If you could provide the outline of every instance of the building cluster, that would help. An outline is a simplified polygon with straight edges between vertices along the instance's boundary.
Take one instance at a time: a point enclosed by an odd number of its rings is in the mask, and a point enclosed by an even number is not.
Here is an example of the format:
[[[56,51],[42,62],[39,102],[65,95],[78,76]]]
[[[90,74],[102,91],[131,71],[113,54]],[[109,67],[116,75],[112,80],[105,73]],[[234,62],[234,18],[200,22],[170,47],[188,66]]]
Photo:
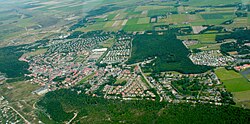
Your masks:
[[[3,124],[22,124],[26,122],[10,107],[6,105],[8,105],[8,101],[2,96],[0,96],[0,123]]]
[[[94,71],[96,67],[94,62],[84,61],[85,60],[89,60],[95,57],[98,50],[93,50],[99,43],[104,41],[108,39],[108,36],[97,36],[99,37],[85,38],[80,38],[68,40],[68,39],[63,40],[63,39],[55,41],[50,42],[48,45],[48,49],[46,53],[30,57],[28,56],[24,59],[28,60],[30,66],[28,70],[32,73],[26,76],[32,77],[31,82],[40,84],[40,85],[46,87],[42,90],[38,90],[37,94],[43,93],[49,89],[51,90],[59,88],[72,86],[79,82],[84,76],[88,75]],[[100,58],[99,54],[96,58]],[[81,60],[83,61],[78,61]]]
[[[92,50],[91,54],[88,59],[88,61],[96,62],[107,50],[107,48],[102,48],[100,49],[96,49]]]
[[[146,83],[142,81],[142,79],[141,75],[136,74],[132,74],[128,71],[126,69],[124,73],[124,70],[123,73],[119,76],[116,78],[119,80],[121,80],[126,83],[124,84],[118,84],[114,86],[110,85],[106,85],[104,89],[102,90],[107,93],[106,94],[105,98],[110,98],[114,97],[119,96],[123,99],[125,100],[136,99],[134,98],[140,99],[145,98],[149,99],[153,99],[155,98],[155,94],[150,91],[149,92],[149,87]]]
[[[229,93],[225,90],[226,89],[219,86],[221,83],[213,72],[207,72],[209,73],[199,74],[181,74],[165,73],[163,76],[155,77],[154,78],[149,76],[148,78],[151,83],[155,86],[155,88],[161,99],[161,101],[163,100],[168,102],[172,102],[176,103],[185,102],[198,103],[196,102],[203,103],[208,103],[217,105],[228,104],[224,102],[231,102],[229,101],[223,101],[224,98],[223,98],[222,94]],[[177,85],[173,82],[180,80],[185,79],[183,78],[188,78],[192,81],[193,80],[198,80],[199,84],[198,85],[202,88],[195,90],[194,91],[193,84],[189,87],[185,87],[185,92],[181,92],[180,89],[181,85]]]
[[[130,57],[132,45],[132,36],[128,35],[124,35],[120,36],[116,38],[116,42],[114,44],[109,50],[105,57],[103,59],[101,63],[105,63],[109,64],[116,63],[120,63],[125,61]]]
[[[217,67],[222,66],[227,66],[228,64],[229,63],[234,62],[234,58],[233,58],[230,56],[223,56],[220,52],[219,50],[213,50],[209,51],[205,51],[197,53],[194,53],[189,56],[189,57],[192,61],[195,64],[200,65],[204,65]]]
[[[236,66],[233,68],[237,71],[241,71],[244,70],[248,68],[250,68],[250,64],[245,64],[240,66]]]
[[[142,71],[141,66],[152,61],[156,58],[139,63],[128,65],[124,63],[130,56],[132,47],[132,35],[120,34],[116,36],[116,40],[111,48],[98,48],[99,44],[106,41],[111,37],[106,35],[102,36],[97,36],[89,38],[82,38],[53,40],[48,43],[46,53],[34,56],[25,56],[23,59],[27,61],[30,65],[29,69],[32,74],[26,75],[33,78],[30,79],[31,82],[40,84],[42,87],[34,91],[35,94],[41,95],[53,90],[61,88],[66,88],[76,85],[82,89],[77,93],[84,93],[93,96],[103,97],[107,99],[138,100],[144,99],[153,100],[157,100],[177,103],[182,102],[196,102],[216,104],[219,105],[224,104],[223,98],[221,94],[225,94],[226,90],[217,86],[221,84],[217,77],[214,73],[210,72],[202,74],[177,74],[169,73],[157,74],[157,77],[154,73],[146,76]],[[235,60],[229,56],[224,56],[218,51],[207,51],[191,54],[190,57],[194,64],[212,66],[226,66],[229,62],[233,62]],[[192,84],[188,85],[179,83],[178,82],[188,78]],[[194,41],[187,41],[183,44],[189,45],[198,42]],[[101,63],[99,67],[95,64],[100,62]]]
[[[151,91],[149,85],[148,87],[147,83],[142,80],[141,74],[136,71],[131,70],[131,67],[126,66],[124,67],[115,66],[115,67],[110,65],[102,68],[99,68],[90,79],[87,80],[81,87],[83,86],[85,90],[85,94],[87,94],[95,96],[99,96],[103,97],[107,99],[121,99],[125,100],[138,99],[144,99],[155,100],[156,95]]]

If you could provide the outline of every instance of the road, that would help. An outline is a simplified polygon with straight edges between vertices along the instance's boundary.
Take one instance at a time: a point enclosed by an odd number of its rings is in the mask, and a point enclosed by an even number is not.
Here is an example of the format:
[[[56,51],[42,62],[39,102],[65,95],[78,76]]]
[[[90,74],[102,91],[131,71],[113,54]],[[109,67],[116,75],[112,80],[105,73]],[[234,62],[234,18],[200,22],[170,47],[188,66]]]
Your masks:
[[[65,124],[69,124],[77,117],[78,113],[74,113],[74,117],[68,122]]]
[[[11,106],[6,106],[12,109],[14,111],[24,120],[26,124],[32,124],[27,120],[16,110]]]
[[[150,87],[156,89],[157,93],[158,94],[160,98],[160,102],[163,101],[163,97],[162,97],[157,89],[158,88],[155,88],[153,84],[150,83],[150,82],[145,75],[142,70],[140,66],[139,67],[139,63],[137,63],[138,68],[144,78]]]

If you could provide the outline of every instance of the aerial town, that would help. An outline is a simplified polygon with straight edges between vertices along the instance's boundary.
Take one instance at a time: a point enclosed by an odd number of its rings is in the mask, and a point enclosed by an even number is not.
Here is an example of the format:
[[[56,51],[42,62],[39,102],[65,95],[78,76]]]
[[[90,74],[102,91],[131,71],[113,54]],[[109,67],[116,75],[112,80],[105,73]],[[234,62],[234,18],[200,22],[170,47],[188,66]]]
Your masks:
[[[227,66],[230,64],[228,63],[233,63],[234,61],[234,60],[232,57],[228,56],[223,56],[220,52],[219,50],[213,50],[209,51],[205,51],[197,53],[195,53],[189,56],[189,57],[192,61],[194,63],[198,65],[204,65],[218,67]]]
[[[218,105],[229,104],[233,98],[227,90],[219,85],[223,84],[214,73],[210,71],[202,74],[198,74],[162,73],[155,75],[143,73],[141,68],[143,64],[151,62],[153,60],[146,60],[142,62],[131,65],[125,63],[131,55],[133,35],[121,34],[114,35],[110,34],[109,35],[81,38],[67,39],[67,37],[50,41],[43,47],[46,48],[46,52],[35,56],[22,56],[21,60],[29,63],[29,69],[31,73],[25,76],[32,77],[29,81],[34,84],[38,84],[42,87],[32,92],[35,94],[42,95],[50,91],[62,88],[69,88],[75,86],[85,88],[84,92],[80,91],[78,93],[84,93],[92,96],[103,97],[107,99],[140,100],[140,99],[155,100],[177,103],[184,102],[199,103],[208,103]],[[233,62],[234,58],[227,56],[223,56],[220,51],[212,50],[195,53],[192,53],[189,57],[194,64],[221,67],[226,66]],[[111,48],[100,48],[98,44],[101,44],[106,42],[115,36],[115,41]],[[98,63],[107,65],[102,67],[101,67],[96,64]],[[190,42],[183,42],[187,46]],[[184,82],[191,82],[189,85]],[[195,87],[190,85],[195,84]]]
[[[0,0],[0,124],[71,124],[92,123],[97,124],[110,123],[142,124],[189,123],[244,123],[248,124],[250,120],[250,8],[250,0]]]

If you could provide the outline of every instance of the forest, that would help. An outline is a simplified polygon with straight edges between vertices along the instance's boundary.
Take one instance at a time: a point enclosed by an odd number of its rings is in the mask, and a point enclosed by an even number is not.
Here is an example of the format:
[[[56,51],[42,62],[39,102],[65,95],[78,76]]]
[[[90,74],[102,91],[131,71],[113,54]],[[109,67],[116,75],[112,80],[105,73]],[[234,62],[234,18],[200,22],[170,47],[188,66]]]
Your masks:
[[[246,54],[250,53],[250,47],[244,44],[249,43],[250,43],[250,38],[249,33],[250,35],[250,30],[237,30],[235,31],[230,34],[224,35],[220,35],[222,36],[217,35],[216,39],[217,41],[221,41],[227,39],[234,39],[237,41],[235,42],[225,43],[220,46],[221,52],[225,54],[227,54],[227,52],[237,51],[237,53],[241,55],[242,54]]]
[[[19,47],[15,46],[12,46],[8,47],[0,48],[0,72],[5,73],[8,78],[19,78],[24,76],[24,74],[28,73],[28,70],[27,70],[29,66],[28,63],[21,61],[17,60],[22,56],[23,53],[18,51],[17,48]]]
[[[154,101],[129,101],[107,100],[103,98],[99,97],[94,97],[86,95],[82,93],[78,94],[79,92],[84,90],[80,88],[76,88],[72,89],[62,89],[47,93],[38,103],[37,101],[37,107],[45,111],[55,122],[62,123],[69,120],[73,117],[73,112],[78,114],[73,123],[122,123],[120,122],[127,123],[188,123],[241,123],[249,123],[250,119],[250,110],[246,110],[244,109],[231,106],[218,106],[202,104],[188,104],[186,103],[176,104]]]
[[[249,33],[250,35],[250,30],[243,30],[240,29],[236,30],[233,32],[229,34],[223,35],[217,35],[216,37],[216,41],[219,42],[220,42],[226,39],[234,39],[242,41],[244,40],[248,40],[249,42],[250,38],[250,37]]]
[[[14,82],[26,79],[28,78],[23,76],[25,75],[23,74],[29,74],[28,67],[29,67],[28,63],[23,61],[19,61],[19,58],[26,52],[30,52],[34,49],[36,49],[40,46],[43,46],[50,40],[44,39],[40,40],[39,40],[31,44],[26,45],[12,46],[11,46],[0,48],[0,72],[6,74],[7,78],[11,78],[13,79],[8,79],[7,82]]]
[[[163,35],[160,35],[156,32],[152,32],[152,34],[149,34],[137,35],[133,41],[132,54],[131,58],[129,59],[127,63],[130,64],[140,62],[144,62],[142,61],[152,59],[156,57],[157,57],[154,61],[149,64],[146,65],[144,69],[146,71],[160,72],[167,71],[177,71],[183,73],[201,73],[211,69],[211,67],[194,65],[190,59],[188,57],[189,53],[190,53],[187,48],[183,45],[181,41],[177,39],[175,34],[176,30],[172,29],[163,33]]]

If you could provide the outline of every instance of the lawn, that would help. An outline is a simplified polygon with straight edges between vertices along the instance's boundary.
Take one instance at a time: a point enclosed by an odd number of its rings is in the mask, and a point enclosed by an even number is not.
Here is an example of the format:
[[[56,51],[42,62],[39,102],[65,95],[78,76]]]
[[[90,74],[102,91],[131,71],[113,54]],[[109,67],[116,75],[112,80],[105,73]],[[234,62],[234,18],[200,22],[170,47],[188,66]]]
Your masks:
[[[250,90],[250,82],[249,82],[240,74],[232,70],[227,70],[224,68],[219,68],[221,69],[216,69],[215,72],[216,74],[219,78],[224,84],[226,87],[228,91],[233,92],[237,92]]]

